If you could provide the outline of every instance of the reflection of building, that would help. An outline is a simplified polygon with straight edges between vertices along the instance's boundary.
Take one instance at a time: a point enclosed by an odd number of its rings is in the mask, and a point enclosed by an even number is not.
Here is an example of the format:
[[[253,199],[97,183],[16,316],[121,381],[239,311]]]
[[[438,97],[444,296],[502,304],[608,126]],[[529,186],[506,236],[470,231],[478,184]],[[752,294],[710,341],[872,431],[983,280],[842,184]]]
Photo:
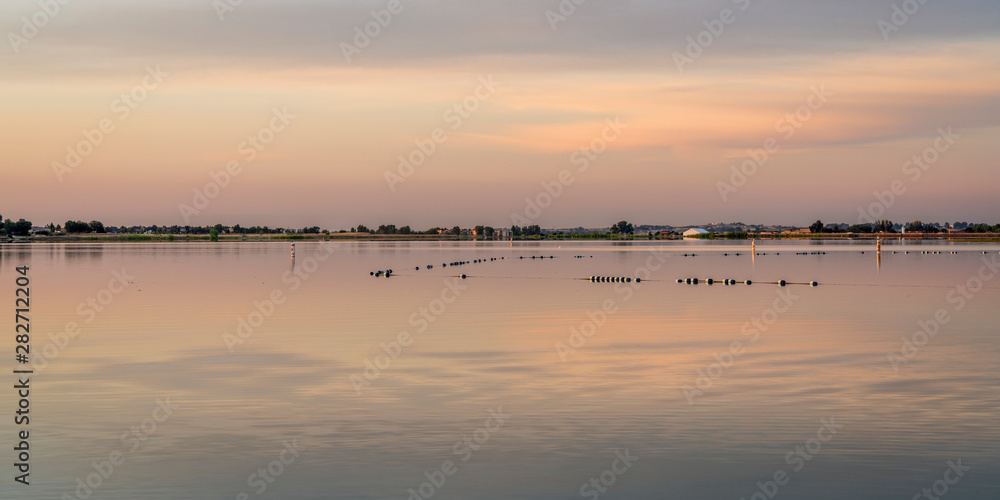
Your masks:
[[[688,237],[704,235],[709,234],[707,230],[699,228],[691,228],[683,233],[683,236]]]

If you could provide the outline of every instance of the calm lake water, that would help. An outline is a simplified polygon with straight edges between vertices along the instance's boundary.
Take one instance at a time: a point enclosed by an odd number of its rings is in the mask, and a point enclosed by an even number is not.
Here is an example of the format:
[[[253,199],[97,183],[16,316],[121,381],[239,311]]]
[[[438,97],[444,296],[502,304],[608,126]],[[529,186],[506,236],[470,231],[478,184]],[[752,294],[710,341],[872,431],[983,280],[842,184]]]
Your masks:
[[[719,499],[764,498],[811,499],[911,499],[923,490],[952,499],[1000,499],[1000,289],[998,244],[885,243],[880,264],[870,243],[761,243],[751,257],[748,242],[476,243],[424,242],[298,243],[293,268],[288,243],[0,245],[0,276],[8,317],[14,316],[15,266],[30,265],[33,375],[31,379],[31,487],[14,483],[12,466],[5,464],[0,498],[191,499],[391,499],[648,498]],[[4,464],[13,463],[15,393],[8,387],[2,396]],[[753,285],[685,285],[675,280],[690,277],[755,281]],[[11,322],[7,322],[8,383],[16,383]],[[641,283],[591,283],[592,276],[644,277]],[[387,280],[368,273],[391,268],[396,274]],[[63,338],[68,323],[78,324],[79,335]],[[770,284],[781,279],[820,286]],[[444,268],[445,262],[486,260]]]

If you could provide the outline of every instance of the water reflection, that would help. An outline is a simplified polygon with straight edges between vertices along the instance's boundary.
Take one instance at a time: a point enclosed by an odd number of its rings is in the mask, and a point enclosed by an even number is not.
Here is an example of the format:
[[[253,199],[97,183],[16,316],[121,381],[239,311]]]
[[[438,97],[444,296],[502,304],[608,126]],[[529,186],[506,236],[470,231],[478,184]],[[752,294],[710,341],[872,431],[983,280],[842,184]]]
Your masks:
[[[59,499],[122,444],[120,436],[149,417],[159,398],[179,406],[96,492],[102,498],[231,498],[248,491],[247,477],[279,456],[286,440],[297,439],[305,449],[262,494],[275,498],[404,498],[446,460],[456,461],[458,471],[435,492],[434,498],[578,498],[581,485],[608,468],[617,450],[641,457],[602,498],[748,498],[779,469],[794,473],[785,456],[815,436],[822,419],[833,417],[844,426],[778,493],[786,498],[910,498],[940,476],[944,461],[961,457],[974,468],[948,498],[988,498],[1000,485],[1000,382],[994,375],[1000,344],[994,329],[1000,281],[991,281],[959,310],[947,300],[950,289],[968,282],[1000,248],[989,245],[950,245],[948,254],[889,253],[906,245],[884,244],[885,269],[868,243],[823,242],[824,255],[795,255],[817,250],[817,242],[756,242],[757,257],[746,242],[506,242],[339,242],[334,255],[306,273],[304,260],[321,249],[317,243],[297,242],[294,266],[289,243],[2,245],[3,282],[11,283],[13,265],[30,260],[39,300],[33,312],[39,351],[72,321],[82,329],[36,377],[40,469],[33,496]],[[941,308],[954,317],[897,371],[886,358]],[[466,463],[454,453],[455,443],[476,433],[492,409],[513,415]],[[689,276],[818,283],[819,287],[684,285],[674,279]],[[653,255],[663,255],[663,262],[642,285],[580,281],[588,276],[630,276]],[[132,281],[91,314],[88,299],[98,300],[115,273],[125,271]],[[370,270],[397,269],[397,277],[374,279]],[[444,268],[440,262],[480,259],[485,262]],[[687,385],[702,391],[691,403],[682,389]],[[9,436],[15,428],[4,418],[0,432]],[[368,382],[358,395],[352,375]],[[413,342],[393,346],[403,331]],[[794,296],[778,313],[781,295]]]

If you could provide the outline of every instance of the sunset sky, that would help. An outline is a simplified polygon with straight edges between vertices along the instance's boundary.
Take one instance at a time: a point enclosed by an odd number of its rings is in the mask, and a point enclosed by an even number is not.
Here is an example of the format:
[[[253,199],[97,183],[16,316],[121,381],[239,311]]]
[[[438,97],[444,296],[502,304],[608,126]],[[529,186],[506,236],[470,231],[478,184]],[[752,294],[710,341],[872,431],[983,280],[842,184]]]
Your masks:
[[[636,224],[700,224],[717,221],[807,225],[815,220],[858,223],[859,211],[879,202],[891,220],[1000,222],[996,192],[1000,182],[1000,3],[996,1],[804,0],[589,0],[541,1],[512,0],[356,1],[310,0],[36,1],[3,1],[0,23],[5,42],[0,50],[0,175],[0,215],[43,223],[98,219],[108,224],[232,224],[345,229],[355,225],[511,226],[514,213],[544,227],[606,226],[624,218]],[[769,142],[778,148],[744,181],[732,178],[732,168]],[[422,157],[418,143],[435,150],[401,178],[399,157]],[[526,212],[526,198],[536,200],[561,174],[568,182],[540,197],[546,207]],[[906,191],[883,203],[875,196],[896,182]],[[916,154],[931,159],[918,177],[906,163]],[[195,189],[216,194],[197,209]],[[579,149],[607,144],[606,152],[579,153]],[[254,149],[247,137],[265,140]]]

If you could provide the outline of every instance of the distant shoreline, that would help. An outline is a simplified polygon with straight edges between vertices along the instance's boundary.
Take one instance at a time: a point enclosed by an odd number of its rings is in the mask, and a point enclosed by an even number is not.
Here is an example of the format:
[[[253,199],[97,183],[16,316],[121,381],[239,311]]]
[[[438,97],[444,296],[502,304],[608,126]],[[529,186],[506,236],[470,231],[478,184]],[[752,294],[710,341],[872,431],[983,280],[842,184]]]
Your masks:
[[[651,239],[645,236],[634,236],[630,238],[617,238],[563,235],[546,237],[515,237],[513,241],[641,241],[717,240],[742,241],[754,239],[765,241],[790,240],[817,241],[885,240],[978,242],[1000,242],[1000,237],[995,233],[963,233],[903,234],[826,233],[821,235],[803,234],[784,234],[750,235],[745,238],[728,238],[722,234],[698,238],[655,236]],[[359,233],[330,233],[332,234],[252,235],[218,235],[218,242],[270,242],[361,241],[431,241],[504,242],[510,239],[486,239],[464,236],[433,234],[387,235]],[[145,234],[92,234],[18,237],[12,240],[0,240],[0,243],[68,243],[88,242],[99,243],[146,243],[151,242],[162,243],[211,242],[210,235],[164,234],[149,235]]]

